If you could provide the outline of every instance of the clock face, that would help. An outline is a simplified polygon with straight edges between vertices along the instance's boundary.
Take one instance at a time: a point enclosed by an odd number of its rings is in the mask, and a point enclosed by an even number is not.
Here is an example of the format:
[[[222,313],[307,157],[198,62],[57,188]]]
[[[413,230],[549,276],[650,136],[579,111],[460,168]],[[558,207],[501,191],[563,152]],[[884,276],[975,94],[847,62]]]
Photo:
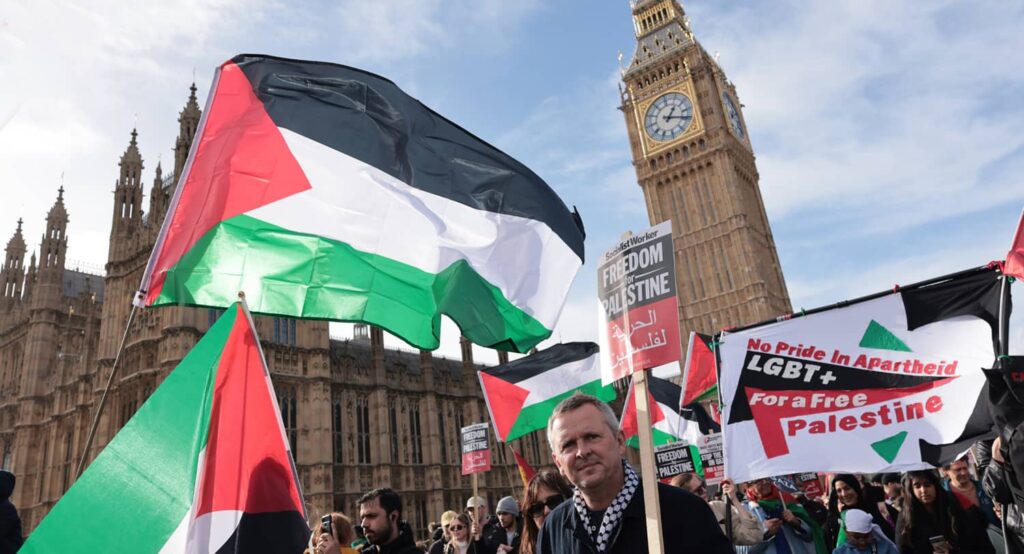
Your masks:
[[[659,141],[669,141],[683,134],[689,127],[693,119],[693,106],[691,101],[686,95],[676,92],[670,92],[656,99],[647,109],[644,127],[648,135],[653,139]]]
[[[731,98],[728,94],[723,92],[722,96],[727,118],[732,132],[738,137],[742,139],[745,135],[739,112]]]

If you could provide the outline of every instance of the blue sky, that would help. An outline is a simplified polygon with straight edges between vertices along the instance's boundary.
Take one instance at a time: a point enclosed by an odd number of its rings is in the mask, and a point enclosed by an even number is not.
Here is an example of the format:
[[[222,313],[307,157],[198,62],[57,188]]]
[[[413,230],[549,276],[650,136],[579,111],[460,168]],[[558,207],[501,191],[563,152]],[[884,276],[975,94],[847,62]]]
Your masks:
[[[344,63],[385,75],[430,106],[529,165],[582,213],[588,229],[587,254],[591,261],[625,230],[647,227],[643,198],[635,181],[618,94],[618,52],[629,58],[635,43],[627,0],[396,0],[316,2],[194,0],[124,3],[111,0],[88,3],[16,0],[0,7],[0,132],[0,238],[11,236],[17,217],[24,217],[27,242],[36,248],[63,172],[71,221],[68,257],[85,267],[103,267],[118,159],[135,124],[146,165],[144,177],[149,183],[158,158],[171,165],[177,118],[194,75],[204,98],[214,67],[238,52],[255,52]],[[737,87],[757,159],[761,188],[794,307],[809,308],[985,263],[1004,256],[1024,202],[1024,113],[1018,102],[1024,95],[1024,5],[1009,2],[755,1],[695,0],[683,3],[699,41],[714,54]],[[596,338],[595,268],[590,260],[578,276],[555,338],[563,340]],[[1024,353],[1024,319],[1017,316],[1013,349]],[[448,325],[442,352],[457,353],[455,328]]]

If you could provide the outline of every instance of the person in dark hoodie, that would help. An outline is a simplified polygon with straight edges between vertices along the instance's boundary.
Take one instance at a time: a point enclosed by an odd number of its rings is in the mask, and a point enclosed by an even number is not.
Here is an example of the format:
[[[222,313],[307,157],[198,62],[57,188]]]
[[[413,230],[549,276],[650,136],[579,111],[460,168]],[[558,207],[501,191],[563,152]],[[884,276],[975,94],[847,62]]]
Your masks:
[[[21,521],[16,508],[10,501],[10,497],[15,487],[16,479],[14,474],[5,470],[0,470],[0,519],[0,554],[16,553],[23,542]]]
[[[400,495],[389,488],[379,488],[367,492],[358,500],[360,520],[364,533],[371,546],[363,550],[363,554],[422,554],[423,550],[416,546],[411,527],[402,518],[402,504]]]

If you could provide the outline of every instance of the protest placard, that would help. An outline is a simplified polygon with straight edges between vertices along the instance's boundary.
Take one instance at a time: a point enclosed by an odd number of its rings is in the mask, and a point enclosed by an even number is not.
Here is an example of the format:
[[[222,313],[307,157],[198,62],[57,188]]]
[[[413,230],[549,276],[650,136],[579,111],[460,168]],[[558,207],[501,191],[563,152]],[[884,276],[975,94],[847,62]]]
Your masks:
[[[661,480],[670,478],[683,473],[690,473],[695,472],[694,463],[691,452],[690,445],[682,442],[676,442],[659,446],[655,450],[655,462],[657,470],[657,478]]]
[[[721,483],[724,478],[725,466],[722,433],[713,433],[698,438],[698,446],[700,453],[700,458],[704,473],[705,481],[707,485],[713,485]]]
[[[480,423],[461,428],[462,458],[462,475],[468,475],[480,472],[485,472],[491,470],[491,459],[488,436],[488,423]]]

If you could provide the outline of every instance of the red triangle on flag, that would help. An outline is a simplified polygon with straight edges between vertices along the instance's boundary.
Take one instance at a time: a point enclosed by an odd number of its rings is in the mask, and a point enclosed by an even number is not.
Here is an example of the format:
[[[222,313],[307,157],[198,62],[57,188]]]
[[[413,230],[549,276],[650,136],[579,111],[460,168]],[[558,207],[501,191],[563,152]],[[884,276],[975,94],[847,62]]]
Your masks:
[[[626,401],[625,407],[620,424],[620,428],[627,439],[638,434],[637,411],[633,385],[631,381]],[[651,424],[653,425],[665,419],[665,416],[660,406],[648,390],[649,405]]]
[[[715,355],[702,338],[695,333],[691,333],[690,342],[686,360],[687,366],[684,371],[683,391],[680,406],[685,407],[695,401],[709,389],[717,384],[716,365]]]
[[[485,372],[480,372],[479,374],[484,394],[499,440],[504,441],[514,426],[529,394],[529,390],[490,375]]]
[[[187,171],[178,186],[182,194],[177,198],[169,228],[192,231],[170,233],[165,243],[160,247],[146,301],[149,305],[160,295],[167,272],[213,227],[225,220],[311,188],[303,170],[289,148],[277,125],[270,117],[241,68],[231,61],[220,68],[202,128],[198,131]],[[203,182],[203,186],[189,185]]]
[[[249,514],[293,511],[304,515],[304,508],[276,402],[255,335],[246,316],[240,312],[219,360],[210,410],[209,433],[195,512],[196,518],[210,512],[233,511]]]

